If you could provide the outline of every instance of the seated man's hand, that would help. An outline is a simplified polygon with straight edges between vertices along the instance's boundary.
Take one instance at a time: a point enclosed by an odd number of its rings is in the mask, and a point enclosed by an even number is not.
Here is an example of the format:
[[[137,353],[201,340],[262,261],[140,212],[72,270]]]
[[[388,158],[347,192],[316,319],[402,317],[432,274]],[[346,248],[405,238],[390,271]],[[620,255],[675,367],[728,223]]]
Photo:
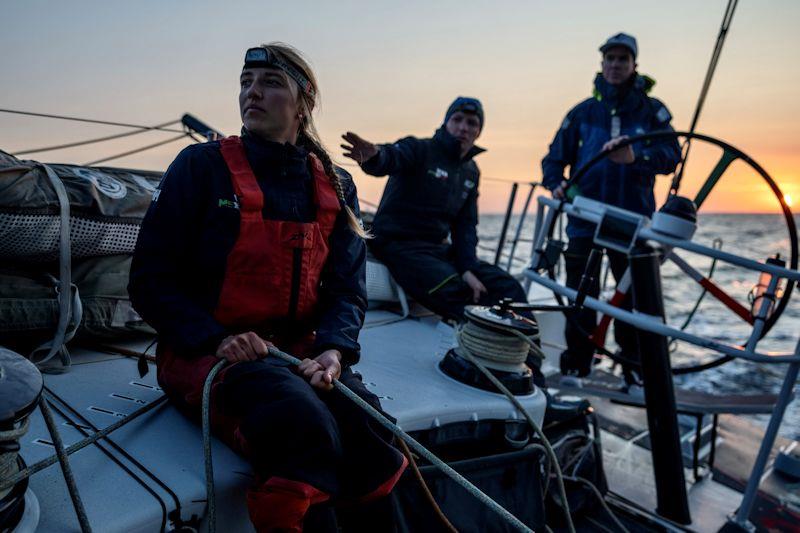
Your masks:
[[[324,390],[331,390],[333,387],[333,380],[339,378],[341,374],[341,354],[338,350],[332,349],[324,352],[313,359],[305,358],[297,368],[297,372],[302,376],[307,379],[312,386]]]
[[[370,159],[378,153],[378,147],[374,144],[364,139],[352,132],[348,132],[341,137],[349,144],[343,144],[339,145],[345,150],[344,156],[354,160],[360,164]]]
[[[462,274],[462,278],[469,287],[473,292],[473,302],[478,303],[482,295],[488,293],[487,289],[479,279],[470,271],[466,271]]]
[[[564,179],[559,185],[559,186],[552,190],[552,197],[559,200],[564,198],[566,190],[568,187],[568,182]]]
[[[616,149],[614,148],[623,141],[628,139],[628,135],[624,135],[612,139],[603,145],[602,151],[611,151],[608,157],[612,162],[620,164],[629,164],[635,162],[635,155],[632,146],[628,144],[625,148]]]
[[[216,357],[226,360],[231,363],[246,361],[253,361],[265,357],[268,353],[268,347],[275,345],[261,338],[253,331],[229,336],[222,340],[215,353]]]

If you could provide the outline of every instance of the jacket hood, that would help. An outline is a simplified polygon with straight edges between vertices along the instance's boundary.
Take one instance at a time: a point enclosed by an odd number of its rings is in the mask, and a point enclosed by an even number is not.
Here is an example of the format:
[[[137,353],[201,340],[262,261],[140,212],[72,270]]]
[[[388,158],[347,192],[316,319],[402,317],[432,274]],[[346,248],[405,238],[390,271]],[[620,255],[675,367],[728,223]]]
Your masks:
[[[615,86],[608,83],[602,75],[602,73],[597,73],[594,80],[593,97],[599,101],[606,100],[619,100],[625,97],[628,92],[634,91],[646,96],[648,95],[656,83],[655,79],[647,75],[635,73],[629,81],[619,86]]]

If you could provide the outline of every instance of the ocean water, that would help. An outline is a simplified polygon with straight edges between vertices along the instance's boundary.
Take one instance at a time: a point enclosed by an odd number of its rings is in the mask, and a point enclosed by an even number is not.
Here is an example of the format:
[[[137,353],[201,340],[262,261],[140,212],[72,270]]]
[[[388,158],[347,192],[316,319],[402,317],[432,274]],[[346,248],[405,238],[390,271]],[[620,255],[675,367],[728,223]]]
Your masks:
[[[783,215],[743,215],[709,214],[700,216],[695,241],[710,246],[716,239],[723,250],[760,261],[778,253],[788,261],[790,240]],[[718,394],[745,394],[778,393],[788,365],[758,364],[736,359],[726,364],[703,372],[675,377],[676,386]],[[708,293],[685,331],[730,344],[742,344],[749,338],[751,327]],[[669,261],[662,268],[662,283],[668,324],[678,327],[683,324],[703,289]],[[796,288],[785,310],[776,324],[758,345],[758,351],[793,352],[800,337],[800,293]],[[729,294],[749,309],[749,294],[758,280],[758,273],[717,261],[712,280]],[[479,254],[484,260],[493,261],[503,217],[499,215],[483,215],[479,225]],[[673,367],[708,361],[716,358],[720,354],[680,341],[673,346],[672,359]],[[520,259],[513,262],[510,272],[519,273],[530,256],[534,217],[530,213],[523,227],[515,255]],[[800,439],[800,400],[795,399],[789,406],[781,427],[781,434],[791,439]],[[681,251],[680,256],[706,276],[712,263],[709,258]],[[512,240],[519,220],[515,216],[509,226],[507,240]],[[608,274],[605,296],[610,296],[614,287],[613,277]],[[768,414],[751,417],[766,427]],[[501,266],[507,266],[507,256],[501,260]]]

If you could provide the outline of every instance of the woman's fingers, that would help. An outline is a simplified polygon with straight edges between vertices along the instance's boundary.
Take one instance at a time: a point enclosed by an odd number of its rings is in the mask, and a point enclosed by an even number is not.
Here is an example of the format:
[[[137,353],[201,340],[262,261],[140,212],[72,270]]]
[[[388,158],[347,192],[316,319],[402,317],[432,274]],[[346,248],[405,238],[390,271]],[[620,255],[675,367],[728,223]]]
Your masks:
[[[246,360],[246,356],[241,348],[234,342],[230,342],[223,348],[222,353],[224,358],[231,362],[235,362],[242,361]]]
[[[332,383],[333,379],[328,370],[319,370],[313,374],[310,380],[311,386],[324,390],[329,390],[333,388]]]
[[[247,333],[238,335],[237,334],[236,341],[237,345],[241,352],[244,358],[243,360],[253,360],[257,359],[256,350],[253,344],[253,340]]]
[[[252,349],[255,358],[260,358],[264,357],[268,355],[268,343],[255,333],[253,332],[249,332],[245,334],[245,335]]]
[[[325,369],[317,361],[310,359],[304,359],[300,364],[297,369],[299,374],[306,378],[311,378],[315,373],[323,371]]]
[[[227,337],[221,342],[216,351],[215,355],[220,358],[224,358],[230,362],[251,361],[264,357],[269,354],[269,348],[272,344],[262,338],[253,332],[246,332]]]

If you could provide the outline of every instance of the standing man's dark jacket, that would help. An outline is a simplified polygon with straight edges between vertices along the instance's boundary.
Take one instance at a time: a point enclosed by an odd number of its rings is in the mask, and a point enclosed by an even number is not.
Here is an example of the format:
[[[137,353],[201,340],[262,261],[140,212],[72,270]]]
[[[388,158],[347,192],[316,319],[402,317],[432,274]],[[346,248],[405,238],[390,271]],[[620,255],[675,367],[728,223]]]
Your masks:
[[[594,82],[595,88],[593,97],[586,99],[569,111],[542,162],[544,186],[553,191],[564,178],[564,168],[570,165],[570,177],[602,149],[603,145],[612,138],[622,135],[632,136],[655,131],[673,131],[670,112],[662,102],[647,95],[655,81],[637,74],[626,84],[616,88],[598,74]],[[594,165],[581,179],[579,185],[580,195],[649,216],[655,209],[654,187],[655,175],[672,173],[680,159],[680,149],[676,139],[645,143],[634,143],[635,162],[629,164],[617,164],[606,158]],[[570,218],[566,233],[571,237],[587,237],[593,235],[594,227],[590,222]]]
[[[130,275],[129,293],[136,309],[178,354],[189,357],[212,354],[223,338],[236,332],[227,330],[213,316],[225,276],[226,260],[236,241],[239,230],[239,205],[234,193],[229,171],[220,151],[219,141],[186,147],[166,172],[141,227]],[[366,250],[364,241],[350,230],[342,209],[329,240],[331,247],[319,289],[319,312],[314,324],[303,324],[317,332],[314,350],[318,353],[330,348],[341,350],[344,364],[354,364],[358,360],[360,348],[357,341],[366,308],[365,268]],[[250,134],[242,137],[248,160],[264,193],[263,216],[268,219],[307,222],[315,220],[314,179],[309,169],[306,150],[293,145],[262,141]],[[359,214],[355,188],[349,175],[340,170],[347,204]],[[283,328],[297,327],[290,321]]]
[[[386,241],[412,240],[442,244],[450,233],[455,257],[455,266],[460,273],[477,268],[478,260],[476,255],[478,212],[477,204],[479,177],[479,170],[472,158],[485,150],[475,146],[462,158],[460,154],[460,142],[442,127],[429,139],[406,137],[393,144],[380,145],[378,154],[360,165],[366,173],[376,176],[390,175],[376,214],[372,230],[378,243]]]

